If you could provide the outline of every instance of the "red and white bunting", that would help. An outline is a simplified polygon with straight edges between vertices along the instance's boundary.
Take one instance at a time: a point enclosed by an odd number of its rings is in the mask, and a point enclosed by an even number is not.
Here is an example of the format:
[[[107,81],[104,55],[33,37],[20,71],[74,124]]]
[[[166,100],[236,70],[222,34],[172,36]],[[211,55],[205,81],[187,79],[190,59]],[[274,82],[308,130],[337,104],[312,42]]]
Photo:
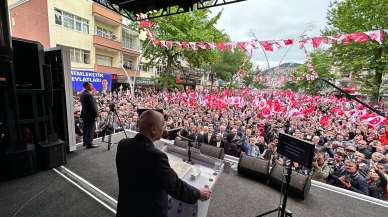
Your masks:
[[[233,42],[188,42],[180,41],[160,40],[156,38],[149,28],[146,28],[147,36],[154,46],[159,46],[170,49],[176,45],[178,48],[185,49],[189,48],[193,50],[204,49],[217,49],[221,51],[228,49],[232,50],[238,48],[247,51],[249,47],[256,49],[260,46],[267,52],[273,52],[275,47],[277,49],[285,48],[282,46],[290,46],[298,42],[301,49],[305,49],[306,44],[311,44],[313,48],[319,48],[323,44],[339,44],[346,45],[352,42],[360,43],[361,44],[371,40],[375,41],[381,44],[383,40],[384,34],[386,30],[378,30],[363,32],[358,32],[346,34],[340,34],[333,36],[328,36],[306,37],[302,37],[296,40],[291,38],[287,39],[279,40],[266,40],[262,41],[254,40]]]

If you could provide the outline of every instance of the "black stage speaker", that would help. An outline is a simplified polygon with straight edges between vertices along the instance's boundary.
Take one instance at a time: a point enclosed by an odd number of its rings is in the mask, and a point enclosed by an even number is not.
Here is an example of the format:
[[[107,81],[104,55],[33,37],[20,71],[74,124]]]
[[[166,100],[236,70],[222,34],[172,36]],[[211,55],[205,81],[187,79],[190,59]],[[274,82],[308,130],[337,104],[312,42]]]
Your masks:
[[[268,179],[269,175],[269,162],[268,160],[264,160],[256,157],[249,156],[244,153],[242,153],[239,160],[238,167],[238,173],[241,175],[245,175],[256,179],[265,181]]]
[[[40,170],[46,170],[57,167],[66,163],[66,158],[64,142],[61,140],[56,139],[56,141],[40,143],[37,146],[38,166]]]
[[[18,123],[20,127],[23,141],[28,144],[29,143],[37,144],[42,141],[47,141],[50,128],[49,130],[49,120],[47,100],[47,93],[42,90],[38,90],[16,89],[19,104],[18,107],[19,115],[19,119]]]
[[[224,149],[222,148],[217,147],[202,143],[200,143],[200,153],[205,155],[220,159],[224,159]]]
[[[174,145],[185,149],[188,149],[188,143],[190,142],[186,141],[183,141],[175,139]]]
[[[44,53],[43,46],[38,42],[26,40],[25,39],[13,38],[12,41],[13,53],[13,57],[16,81],[16,89],[32,89],[43,90],[44,88],[43,68],[44,60]]]
[[[290,193],[295,196],[302,199],[305,199],[310,190],[311,184],[311,176],[301,174],[294,171],[292,171],[292,176],[289,188]],[[269,182],[270,185],[277,187],[281,186],[283,178],[285,180],[284,174],[286,171],[283,166],[278,166],[280,165],[275,164],[270,173]]]
[[[48,91],[48,104],[51,108],[53,125],[54,129],[53,130],[57,135],[59,140],[63,140],[67,149],[69,146],[69,137],[68,124],[66,104],[66,98],[64,73],[64,69],[61,49],[51,49],[45,52],[45,65],[48,66],[51,72],[49,77],[51,78],[46,81],[46,87]]]
[[[37,162],[35,149],[35,145],[31,144],[27,144],[25,148],[21,149],[7,149],[4,155],[0,166],[1,168],[0,180],[7,180],[15,178],[32,174],[37,172]]]

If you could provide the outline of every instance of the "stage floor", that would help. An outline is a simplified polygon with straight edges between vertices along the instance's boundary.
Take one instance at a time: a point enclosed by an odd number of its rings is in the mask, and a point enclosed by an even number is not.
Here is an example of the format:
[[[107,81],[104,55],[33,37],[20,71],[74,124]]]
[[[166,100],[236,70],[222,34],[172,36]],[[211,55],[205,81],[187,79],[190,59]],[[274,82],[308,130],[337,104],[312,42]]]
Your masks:
[[[45,171],[34,175],[7,182],[0,182],[0,217],[17,216],[63,216],[70,217],[75,216],[79,217],[84,216],[114,216],[114,214],[53,171]],[[231,169],[229,173],[224,172],[220,177],[215,186],[208,211],[208,217],[252,217],[276,207],[279,203],[279,191],[260,182],[238,176],[236,172]],[[309,217],[328,216],[337,217],[384,217],[388,216],[388,209],[384,207],[330,191],[312,185],[309,195],[304,201],[290,197],[287,208],[294,212],[294,216]],[[104,192],[117,200],[118,192],[118,183],[115,164],[116,146],[114,144],[111,150],[107,152],[107,145],[96,140],[94,144],[99,144],[100,148],[92,149],[85,149],[81,146],[78,150],[68,155],[66,167]],[[113,141],[118,141],[124,137],[123,133],[113,135]]]
[[[0,217],[30,217],[34,216],[39,217],[57,217],[61,216],[66,217],[79,217],[83,216],[106,217],[114,216],[115,215],[83,192],[64,179],[52,170],[50,170],[14,180],[5,182],[0,182]]]

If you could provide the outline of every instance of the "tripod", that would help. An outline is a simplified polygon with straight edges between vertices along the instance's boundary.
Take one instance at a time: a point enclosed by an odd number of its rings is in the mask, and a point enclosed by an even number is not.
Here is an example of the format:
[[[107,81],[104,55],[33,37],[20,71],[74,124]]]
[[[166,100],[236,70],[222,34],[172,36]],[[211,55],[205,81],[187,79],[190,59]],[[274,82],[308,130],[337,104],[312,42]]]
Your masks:
[[[289,186],[291,180],[292,170],[293,161],[291,161],[287,170],[286,178],[285,187],[282,205],[274,209],[261,214],[256,217],[262,217],[270,214],[276,212],[278,212],[278,216],[283,217],[292,217],[292,212],[286,209],[287,200],[288,196],[288,192]],[[283,191],[280,193],[283,194]],[[284,184],[283,182],[282,185]]]
[[[120,119],[115,108],[115,104],[111,103],[109,106],[109,112],[107,118],[106,126],[104,132],[101,142],[106,142],[108,145],[108,151],[110,150],[112,143],[112,130],[111,130],[113,127],[114,118],[117,118],[119,125],[122,128],[126,138],[128,138],[128,137]],[[108,137],[108,141],[104,141],[106,135],[109,130]],[[112,144],[116,144],[118,143],[114,143]]]

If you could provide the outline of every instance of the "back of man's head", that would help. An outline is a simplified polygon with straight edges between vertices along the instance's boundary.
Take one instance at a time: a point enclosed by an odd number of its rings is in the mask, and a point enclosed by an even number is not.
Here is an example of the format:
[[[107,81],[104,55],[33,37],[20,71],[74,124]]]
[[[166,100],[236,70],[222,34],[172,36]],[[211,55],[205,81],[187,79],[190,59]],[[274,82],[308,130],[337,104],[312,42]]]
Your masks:
[[[155,141],[160,139],[163,133],[164,125],[164,119],[163,115],[159,112],[152,110],[147,110],[140,115],[139,122],[139,132],[150,139],[150,140]]]

